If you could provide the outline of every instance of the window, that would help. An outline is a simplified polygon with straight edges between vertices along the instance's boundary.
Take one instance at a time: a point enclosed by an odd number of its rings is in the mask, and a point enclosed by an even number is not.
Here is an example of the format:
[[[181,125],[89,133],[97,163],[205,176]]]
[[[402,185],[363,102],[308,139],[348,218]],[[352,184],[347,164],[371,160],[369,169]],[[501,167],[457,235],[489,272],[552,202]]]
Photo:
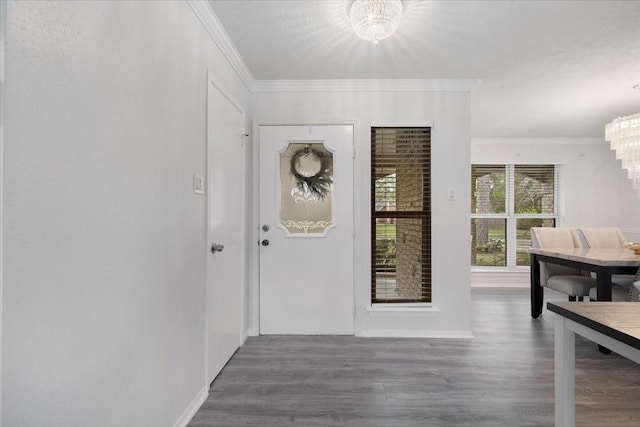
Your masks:
[[[472,193],[471,220],[472,242],[471,266],[510,267],[529,266],[530,227],[555,227],[558,218],[560,166],[556,165],[472,165]]]
[[[372,155],[371,176],[371,252],[372,260],[371,299],[372,303],[402,303],[431,302],[431,216],[430,193],[430,128],[371,128],[371,151]]]

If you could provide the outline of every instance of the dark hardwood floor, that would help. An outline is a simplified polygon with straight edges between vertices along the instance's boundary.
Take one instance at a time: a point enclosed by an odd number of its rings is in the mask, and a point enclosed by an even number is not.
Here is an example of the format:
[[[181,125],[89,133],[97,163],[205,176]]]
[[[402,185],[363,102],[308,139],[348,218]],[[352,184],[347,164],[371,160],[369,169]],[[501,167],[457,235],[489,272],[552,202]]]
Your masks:
[[[194,427],[215,426],[337,426],[554,426],[553,315],[545,309],[539,319],[530,318],[529,289],[473,289],[472,294],[473,326],[474,339],[399,339],[332,336],[271,336],[251,337],[237,352],[214,382],[210,395],[188,426]],[[576,425],[587,427],[640,427],[640,366],[616,354],[606,355],[599,352],[595,343],[576,337]],[[565,297],[552,291],[545,291],[545,301],[564,301]]]

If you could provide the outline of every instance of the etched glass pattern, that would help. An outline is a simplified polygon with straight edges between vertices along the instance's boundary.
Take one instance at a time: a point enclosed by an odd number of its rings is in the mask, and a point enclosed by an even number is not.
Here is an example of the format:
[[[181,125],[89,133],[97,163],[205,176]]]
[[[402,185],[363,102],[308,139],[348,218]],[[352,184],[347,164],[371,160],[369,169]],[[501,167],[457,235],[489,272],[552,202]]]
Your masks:
[[[280,223],[290,234],[303,235],[322,236],[332,224],[333,182],[333,153],[328,150],[323,143],[306,143],[290,143],[287,147],[279,156],[280,180]]]

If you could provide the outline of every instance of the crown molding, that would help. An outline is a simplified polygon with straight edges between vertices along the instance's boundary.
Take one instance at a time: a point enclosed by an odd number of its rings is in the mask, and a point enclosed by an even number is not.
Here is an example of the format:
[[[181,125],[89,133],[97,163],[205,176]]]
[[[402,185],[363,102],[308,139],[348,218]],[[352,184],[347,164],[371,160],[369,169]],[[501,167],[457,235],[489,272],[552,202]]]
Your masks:
[[[238,51],[211,7],[207,0],[185,0],[244,84],[250,92],[397,92],[436,91],[470,92],[480,81],[472,79],[357,79],[301,80],[255,80]]]
[[[255,80],[252,90],[254,92],[377,92],[451,91],[458,92],[469,92],[478,84],[480,80],[466,79],[336,79],[334,80]]]
[[[516,144],[523,144],[540,145],[544,144],[557,145],[575,145],[579,144],[590,145],[602,145],[606,144],[604,138],[592,137],[551,137],[529,138],[492,137],[494,138],[482,137],[474,137],[470,140],[472,144],[507,144],[511,145]]]
[[[206,30],[240,78],[250,92],[254,85],[254,78],[219,20],[212,9],[207,0],[185,0],[190,7],[201,22]]]

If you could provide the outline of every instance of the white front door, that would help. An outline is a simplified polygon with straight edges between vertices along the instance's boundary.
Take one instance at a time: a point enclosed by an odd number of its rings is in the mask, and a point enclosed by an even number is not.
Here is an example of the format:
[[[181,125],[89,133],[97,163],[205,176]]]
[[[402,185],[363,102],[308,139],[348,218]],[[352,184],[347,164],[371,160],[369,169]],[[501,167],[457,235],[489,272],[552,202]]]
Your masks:
[[[245,174],[243,145],[245,124],[244,111],[237,103],[227,96],[226,92],[216,83],[214,77],[209,73],[207,104],[207,187],[208,191],[207,272],[206,304],[207,316],[207,380],[210,384],[240,345],[242,337],[242,325],[241,292],[243,279],[244,213]]]
[[[353,233],[353,152],[354,130],[352,125],[315,125],[311,126],[259,126],[260,184],[260,334],[354,334]]]

